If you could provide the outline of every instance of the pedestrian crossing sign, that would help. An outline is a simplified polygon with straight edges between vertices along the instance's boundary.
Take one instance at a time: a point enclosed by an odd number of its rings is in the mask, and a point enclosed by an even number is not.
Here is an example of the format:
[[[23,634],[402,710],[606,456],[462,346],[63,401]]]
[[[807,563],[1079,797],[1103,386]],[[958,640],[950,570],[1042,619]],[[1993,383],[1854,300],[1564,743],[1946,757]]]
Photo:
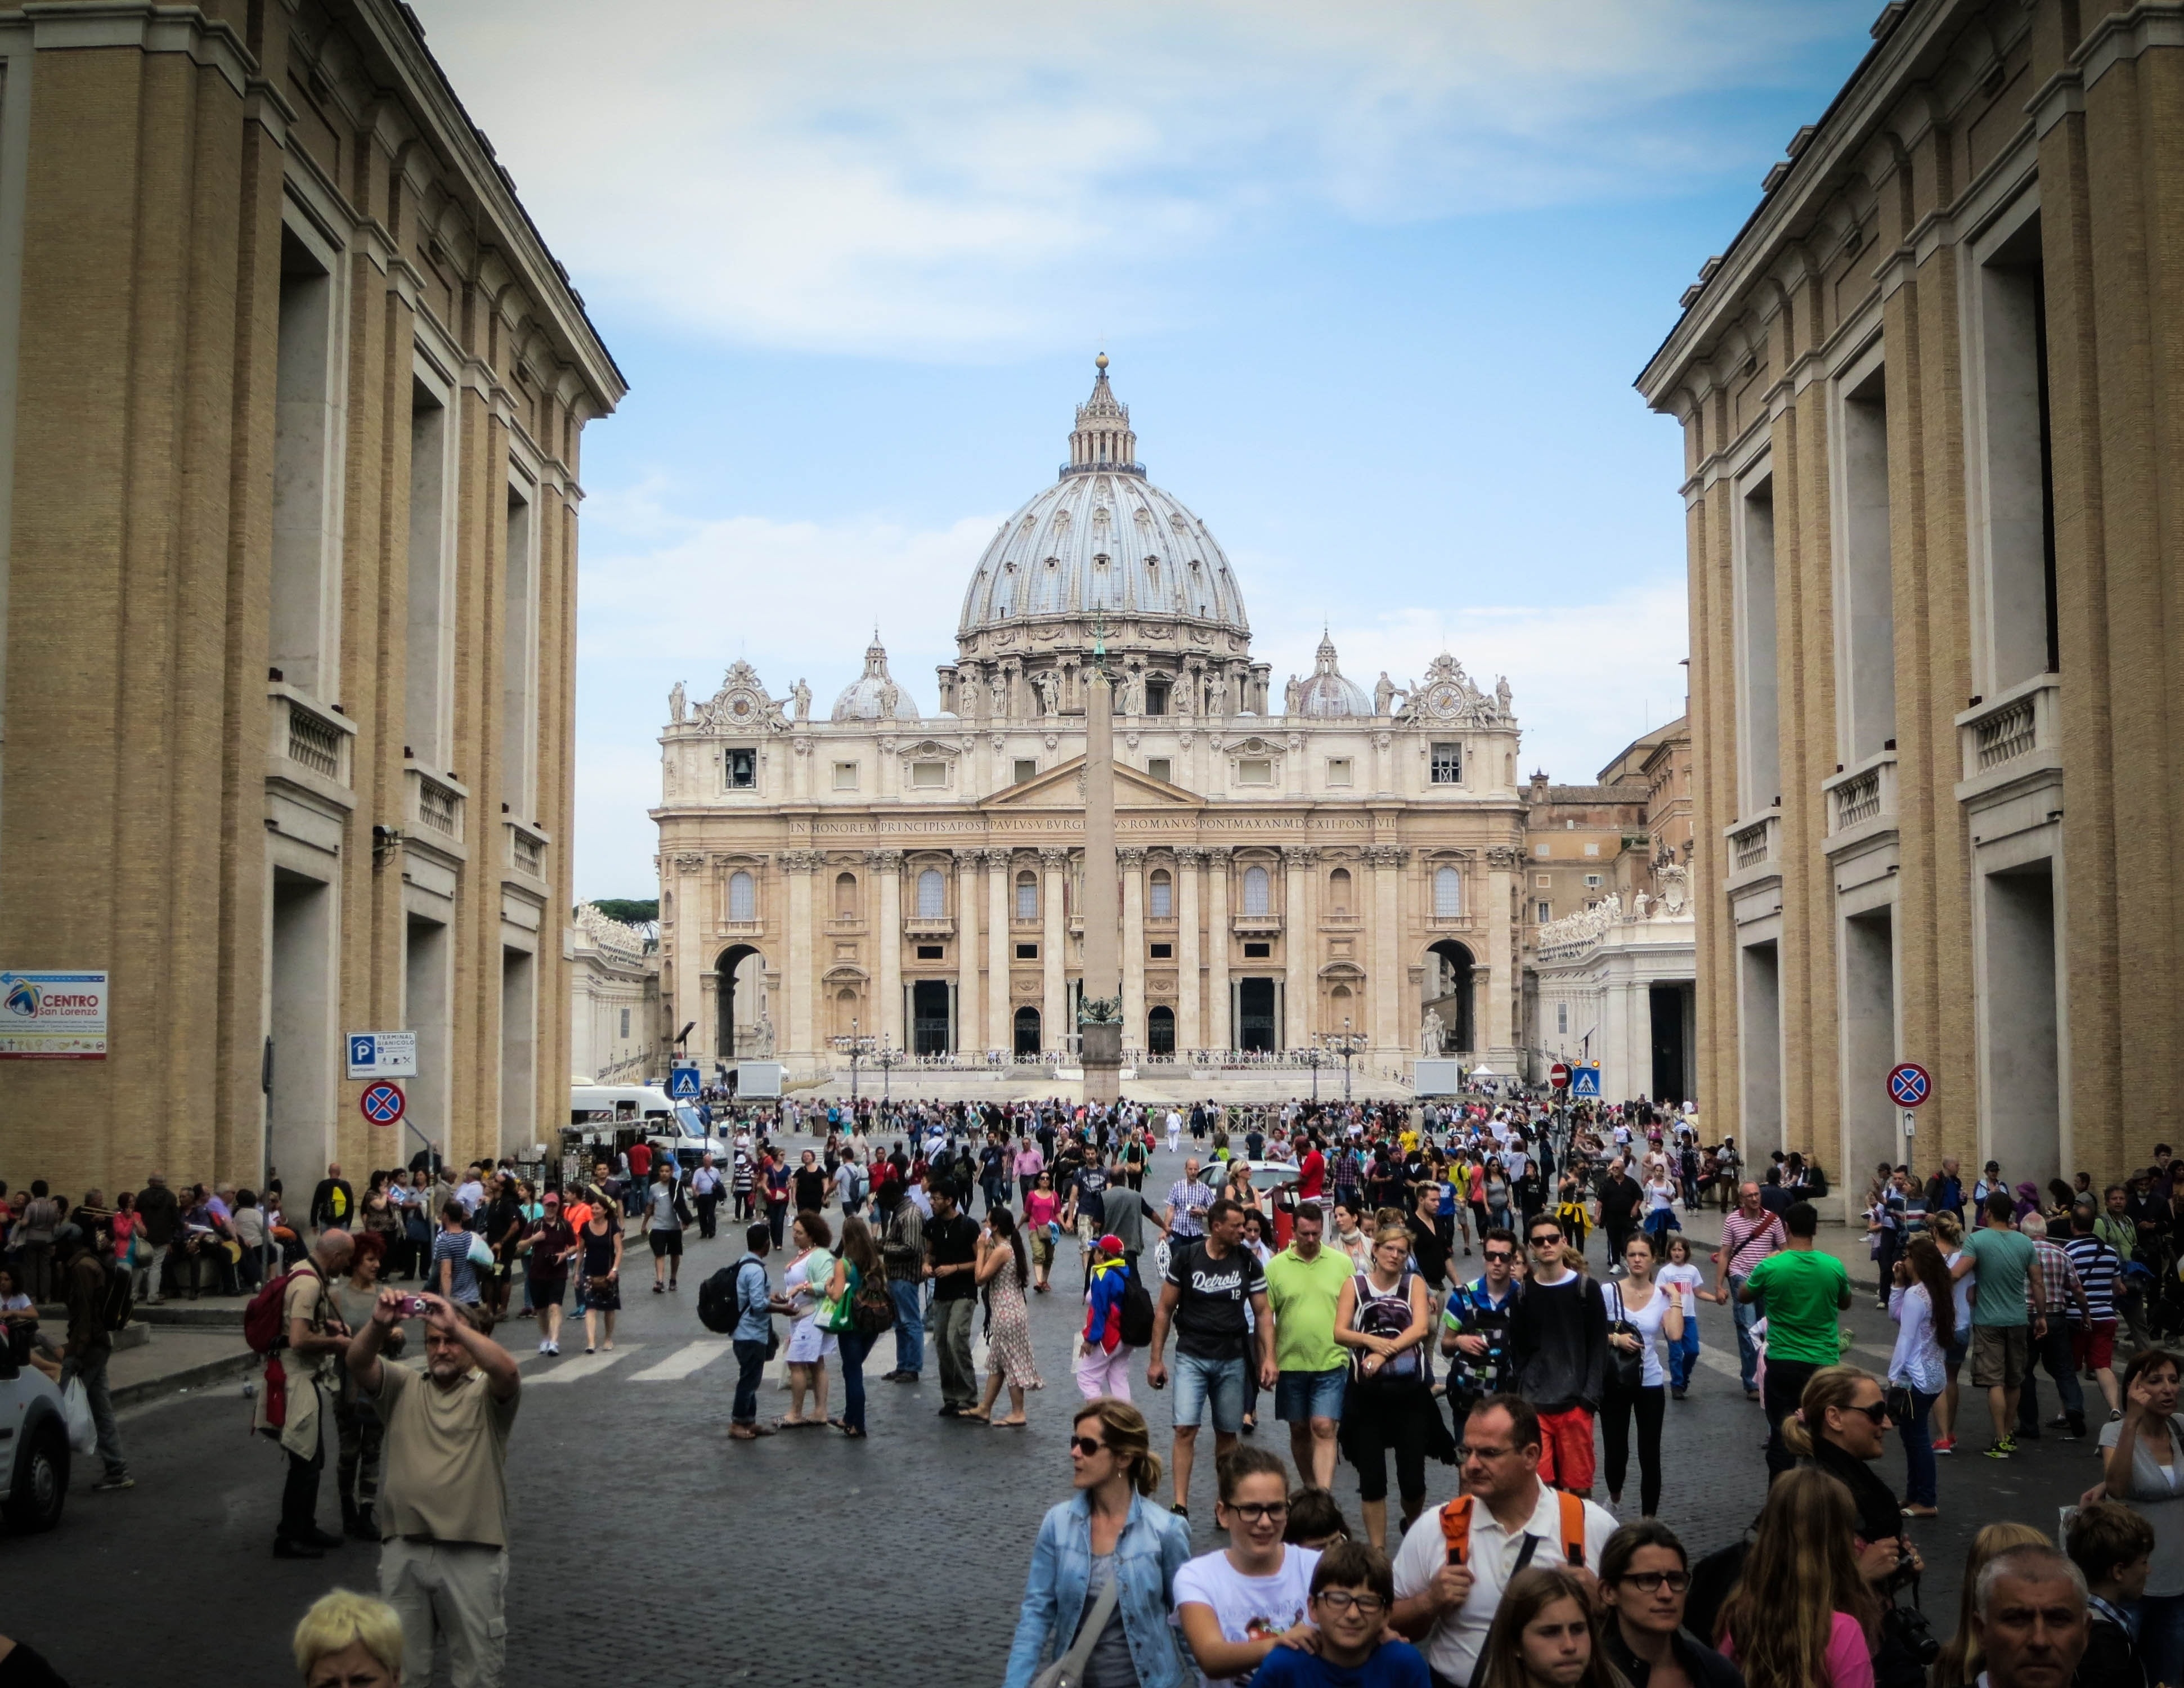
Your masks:
[[[1596,1063],[1572,1066],[1570,1093],[1574,1099],[1600,1100],[1601,1095],[1600,1068]]]
[[[695,1100],[701,1091],[699,1069],[694,1067],[677,1067],[672,1070],[669,1089],[670,1098],[677,1100]]]

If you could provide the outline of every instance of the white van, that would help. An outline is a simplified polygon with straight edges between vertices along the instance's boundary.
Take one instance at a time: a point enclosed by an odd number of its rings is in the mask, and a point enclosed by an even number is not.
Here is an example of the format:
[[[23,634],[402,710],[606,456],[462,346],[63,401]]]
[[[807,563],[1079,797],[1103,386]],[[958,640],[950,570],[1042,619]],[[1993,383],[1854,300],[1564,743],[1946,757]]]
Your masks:
[[[707,1150],[714,1152],[721,1164],[726,1164],[727,1144],[716,1126],[710,1131],[695,1106],[672,1100],[661,1088],[647,1086],[571,1084],[571,1127],[596,1130],[601,1127],[643,1133],[655,1148],[669,1150],[686,1167],[696,1166]]]

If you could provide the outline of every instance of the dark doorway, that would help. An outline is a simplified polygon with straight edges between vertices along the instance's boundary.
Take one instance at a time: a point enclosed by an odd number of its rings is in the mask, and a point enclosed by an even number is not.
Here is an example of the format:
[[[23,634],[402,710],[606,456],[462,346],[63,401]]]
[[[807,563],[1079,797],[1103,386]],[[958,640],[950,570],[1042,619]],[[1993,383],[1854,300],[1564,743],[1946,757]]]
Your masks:
[[[1438,1011],[1443,1025],[1446,1048],[1455,1052],[1471,1053],[1476,1050],[1474,1004],[1474,958],[1468,947],[1453,940],[1443,940],[1431,946],[1428,954],[1435,959],[1424,1005]]]
[[[1238,1045],[1245,1050],[1273,1051],[1278,1047],[1275,981],[1268,978],[1245,978],[1238,981]]]
[[[1147,1046],[1150,1053],[1159,1055],[1173,1055],[1175,1050],[1175,1017],[1173,1009],[1165,1006],[1155,1006],[1149,1011],[1147,1020]]]
[[[1036,1059],[1041,1052],[1041,1011],[1027,1006],[1016,1011],[1013,1022],[1013,1050],[1017,1057]]]
[[[1649,987],[1649,1008],[1651,1025],[1651,1096],[1663,1106],[1676,1103],[1688,1097],[1685,1017],[1685,987],[1680,984],[1658,984]]]
[[[760,953],[749,945],[735,945],[723,953],[717,965],[716,1053],[721,1061],[733,1063],[744,1053],[756,1053],[755,1045],[749,1051],[738,1048],[735,1036],[738,1022],[736,1006],[737,973],[744,961]],[[747,1029],[755,1029],[755,1005],[746,1008]]]
[[[951,1045],[950,985],[944,980],[916,980],[912,986],[913,1052],[920,1056],[949,1054]]]

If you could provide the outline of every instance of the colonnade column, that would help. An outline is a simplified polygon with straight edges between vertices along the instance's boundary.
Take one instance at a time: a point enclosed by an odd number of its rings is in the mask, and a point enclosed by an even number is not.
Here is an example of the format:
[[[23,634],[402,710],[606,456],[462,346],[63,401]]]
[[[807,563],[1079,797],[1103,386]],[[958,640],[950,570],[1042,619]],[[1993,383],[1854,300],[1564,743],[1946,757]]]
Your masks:
[[[704,1037],[701,978],[705,955],[709,941],[703,925],[703,911],[699,889],[706,859],[697,852],[675,855],[672,864],[676,873],[673,928],[673,1022],[664,1030],[671,1058],[674,1050],[673,1039],[685,1022],[701,1021],[692,1037]]]
[[[952,1041],[957,1053],[973,1053],[978,1049],[982,1018],[978,1012],[978,952],[976,940],[978,917],[977,872],[981,853],[974,850],[961,850],[953,852],[956,872],[956,934],[958,978]]]
[[[815,852],[791,851],[783,853],[779,860],[787,878],[787,934],[783,971],[788,1000],[786,1051],[805,1056],[816,1050],[812,1016],[815,964],[814,944],[813,875],[821,860]]]
[[[899,850],[868,851],[866,861],[877,885],[878,978],[873,1030],[899,1049],[905,1048],[901,970],[901,872],[904,855]]]
[[[989,849],[983,853],[988,887],[986,1023],[988,1048],[1012,1050],[1010,933],[1012,853],[1006,849]]]
[[[1227,847],[1209,847],[1205,853],[1209,872],[1208,894],[1206,1045],[1223,1050],[1234,1046],[1237,1036],[1231,1010],[1230,967],[1232,937],[1230,928],[1230,850]]]
[[[1201,1002],[1200,911],[1199,881],[1204,851],[1196,846],[1178,846],[1174,850],[1178,940],[1178,1054],[1201,1047]]]
[[[1311,846],[1283,846],[1282,855],[1285,874],[1284,918],[1285,981],[1282,1045],[1293,1050],[1312,1047],[1312,960],[1316,947],[1310,883],[1312,865],[1317,861],[1318,851]]]
[[[1372,871],[1372,1045],[1379,1050],[1396,1048],[1404,1039],[1400,1008],[1404,982],[1403,959],[1407,946],[1400,915],[1400,868],[1405,852],[1396,846],[1376,845],[1367,848],[1363,856]]]
[[[1512,872],[1523,860],[1516,850],[1504,845],[1487,851],[1485,926],[1488,970],[1484,1029],[1474,1031],[1481,1051],[1516,1046],[1519,1039],[1513,1024],[1517,983],[1513,954],[1512,889],[1514,881]]]
[[[1065,967],[1067,925],[1065,887],[1068,855],[1067,850],[1049,848],[1039,852],[1042,868],[1041,905],[1043,928],[1041,947],[1043,987],[1041,1037],[1044,1050],[1066,1050],[1067,1036],[1073,1028],[1068,1025]]]
[[[1117,851],[1123,876],[1122,993],[1123,1035],[1125,1047],[1143,1050],[1150,1046],[1145,1023],[1145,849],[1128,846]]]

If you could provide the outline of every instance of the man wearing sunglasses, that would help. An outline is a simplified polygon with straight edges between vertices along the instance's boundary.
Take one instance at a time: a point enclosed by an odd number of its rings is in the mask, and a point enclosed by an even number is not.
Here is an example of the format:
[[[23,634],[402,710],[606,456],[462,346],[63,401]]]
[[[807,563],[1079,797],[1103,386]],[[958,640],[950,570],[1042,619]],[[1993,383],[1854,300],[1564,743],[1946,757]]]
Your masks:
[[[1525,1227],[1530,1271],[1510,1320],[1510,1340],[1518,1393],[1532,1404],[1538,1414],[1543,1440],[1538,1474],[1545,1483],[1581,1496],[1589,1494],[1596,1477],[1594,1419],[1602,1390],[1607,1347],[1607,1323],[1604,1301],[1597,1283],[1565,1262],[1565,1240],[1559,1223],[1542,1213]]]
[[[1508,1327],[1519,1288],[1514,1273],[1519,1245],[1513,1233],[1501,1227],[1483,1233],[1481,1245],[1485,1269],[1480,1277],[1451,1290],[1444,1309],[1440,1351],[1457,1359],[1449,1380],[1448,1396],[1457,1423],[1460,1426],[1474,1400],[1513,1389],[1513,1366]]]

